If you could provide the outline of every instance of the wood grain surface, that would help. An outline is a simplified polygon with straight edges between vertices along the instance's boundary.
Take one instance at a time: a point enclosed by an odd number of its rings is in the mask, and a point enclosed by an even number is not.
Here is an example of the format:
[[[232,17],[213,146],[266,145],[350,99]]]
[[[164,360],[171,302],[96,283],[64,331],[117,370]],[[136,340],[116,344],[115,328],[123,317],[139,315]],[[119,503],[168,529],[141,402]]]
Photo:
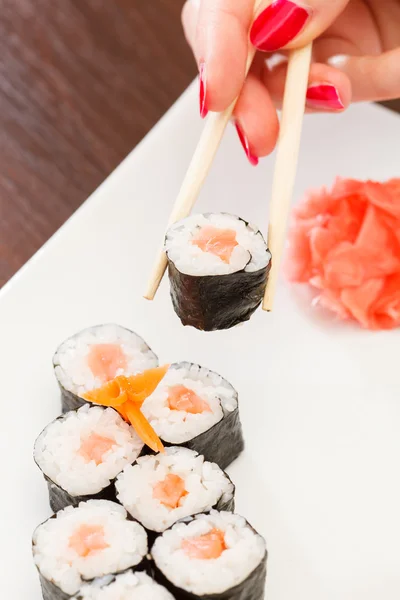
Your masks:
[[[73,212],[119,163],[151,128],[196,75],[195,63],[186,45],[181,28],[180,13],[184,0],[0,0],[0,286],[4,284]]]
[[[0,0],[0,286],[4,283],[50,236],[106,177],[152,127],[186,87],[196,74],[196,66],[181,31],[180,16],[183,0]]]

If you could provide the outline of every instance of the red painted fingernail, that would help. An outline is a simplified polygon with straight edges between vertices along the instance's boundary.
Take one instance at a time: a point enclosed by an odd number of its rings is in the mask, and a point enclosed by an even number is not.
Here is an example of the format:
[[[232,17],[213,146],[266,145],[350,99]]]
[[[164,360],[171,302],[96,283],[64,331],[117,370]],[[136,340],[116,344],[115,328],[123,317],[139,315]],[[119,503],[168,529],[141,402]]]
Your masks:
[[[307,99],[307,104],[310,108],[330,110],[343,110],[345,107],[335,86],[331,84],[319,84],[315,85],[312,85],[308,88],[306,97]]]
[[[199,66],[199,90],[200,110],[200,114],[202,118],[206,117],[208,113],[208,109],[206,105],[207,88],[206,75],[206,70],[205,63],[201,62]]]
[[[253,24],[250,33],[250,40],[255,47],[260,50],[270,52],[275,51],[285,46],[301,32],[311,14],[311,10],[295,3],[289,0],[274,0],[256,19]]]
[[[243,130],[237,121],[234,122],[236,129],[237,133],[239,137],[241,143],[244,149],[246,154],[249,161],[253,166],[257,166],[259,161],[258,157],[253,154],[250,149],[249,142],[247,137]]]

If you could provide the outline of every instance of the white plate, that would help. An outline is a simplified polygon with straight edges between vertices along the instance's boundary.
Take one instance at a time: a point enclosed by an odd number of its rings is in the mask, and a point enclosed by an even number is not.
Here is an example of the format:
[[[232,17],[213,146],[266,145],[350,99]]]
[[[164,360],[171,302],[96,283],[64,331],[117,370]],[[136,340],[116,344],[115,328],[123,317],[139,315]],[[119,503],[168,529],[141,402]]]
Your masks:
[[[162,237],[168,214],[202,127],[197,111],[196,89],[190,90],[89,200],[0,293],[1,420],[1,552],[0,561],[2,598],[40,600],[38,580],[31,558],[30,539],[33,528],[49,515],[45,484],[32,459],[32,446],[41,429],[59,413],[59,396],[51,365],[52,352],[61,340],[87,325],[115,321],[139,331],[164,361],[185,359],[203,364],[225,375],[239,389],[247,449],[230,471],[239,491],[237,507],[267,538],[269,554],[268,600],[398,600],[400,592],[400,432],[399,354],[400,332],[371,333],[322,319],[283,282],[280,286],[274,314],[258,311],[250,323],[230,331],[206,334],[181,326],[172,309],[166,280],[153,304],[141,299],[149,270]],[[381,107],[355,106],[342,116],[313,116],[306,119],[295,197],[299,198],[306,188],[331,183],[336,175],[382,179],[399,175],[400,119]],[[264,160],[256,170],[248,165],[232,128],[228,131],[196,210],[227,210],[249,219],[266,231],[273,159]]]

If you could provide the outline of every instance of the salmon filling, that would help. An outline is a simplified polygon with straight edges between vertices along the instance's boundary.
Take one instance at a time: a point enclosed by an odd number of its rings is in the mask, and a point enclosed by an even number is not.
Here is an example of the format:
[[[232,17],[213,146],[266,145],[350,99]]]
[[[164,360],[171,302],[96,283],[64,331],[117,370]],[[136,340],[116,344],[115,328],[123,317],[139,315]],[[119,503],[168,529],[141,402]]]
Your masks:
[[[90,525],[82,524],[69,539],[69,546],[81,557],[93,556],[102,550],[110,546],[105,541],[104,527],[100,525]]]
[[[161,504],[171,509],[175,509],[180,505],[181,501],[188,493],[185,489],[185,483],[183,479],[177,475],[173,474],[168,474],[164,480],[154,485],[153,490],[153,498],[159,500]]]
[[[163,452],[164,448],[163,444],[150,424],[145,417],[140,409],[145,399],[152,394],[164,376],[168,369],[168,365],[161,367],[147,370],[140,374],[128,377],[123,376],[119,376],[111,380],[101,387],[86,393],[82,396],[89,401],[104,406],[112,407],[120,413],[122,417],[132,425],[143,442],[156,452]]]
[[[228,264],[230,261],[233,250],[238,244],[236,237],[236,231],[229,229],[220,229],[210,225],[202,227],[197,235],[193,237],[192,244],[198,246],[202,251],[211,253],[219,257],[224,262]]]
[[[103,457],[115,444],[115,440],[105,437],[101,436],[94,432],[82,441],[80,446],[79,453],[87,462],[94,461],[98,465],[103,462]]]
[[[94,376],[104,383],[116,377],[117,373],[119,369],[126,369],[127,365],[127,360],[125,354],[119,344],[95,344],[91,346],[87,359],[88,365]]]
[[[203,560],[218,559],[227,548],[225,541],[224,532],[215,528],[206,534],[198,537],[183,540],[181,548],[189,558]]]
[[[204,412],[212,412],[208,403],[197,395],[194,391],[182,385],[177,385],[169,388],[168,403],[170,409],[175,410],[184,411],[191,414],[200,414]]]

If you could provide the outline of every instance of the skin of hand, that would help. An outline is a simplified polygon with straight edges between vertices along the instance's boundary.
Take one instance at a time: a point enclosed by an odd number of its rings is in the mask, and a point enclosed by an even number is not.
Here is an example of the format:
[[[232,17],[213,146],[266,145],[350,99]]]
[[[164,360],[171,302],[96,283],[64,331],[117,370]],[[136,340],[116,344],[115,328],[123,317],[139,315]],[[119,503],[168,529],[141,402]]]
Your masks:
[[[255,0],[187,0],[181,13],[186,37],[193,51],[200,72],[200,112],[203,117],[210,111],[223,111],[239,95],[234,114],[234,122],[241,142],[251,164],[257,165],[259,157],[268,155],[275,147],[280,127],[276,110],[280,107],[284,88],[288,51],[313,41],[313,60],[310,72],[307,95],[307,112],[321,111],[340,112],[347,108],[351,102],[387,100],[400,97],[400,0],[277,0],[262,2],[254,14]],[[258,49],[250,72],[245,80],[245,69],[249,40]]]

